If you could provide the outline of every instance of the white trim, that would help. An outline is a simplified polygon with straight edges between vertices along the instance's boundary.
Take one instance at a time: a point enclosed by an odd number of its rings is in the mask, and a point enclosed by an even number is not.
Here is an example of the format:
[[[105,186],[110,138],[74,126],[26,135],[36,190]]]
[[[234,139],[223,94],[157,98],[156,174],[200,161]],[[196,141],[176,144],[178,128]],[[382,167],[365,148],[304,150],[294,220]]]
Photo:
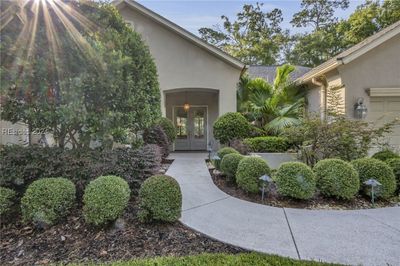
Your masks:
[[[160,24],[165,26],[174,32],[207,51],[233,66],[234,67],[242,70],[247,67],[244,63],[221,50],[207,43],[200,38],[172,22],[156,13],[133,0],[115,0],[111,3],[116,7],[124,3],[135,9]]]
[[[206,151],[208,147],[209,133],[209,125],[208,127],[209,122],[209,118],[208,105],[190,105],[190,107],[201,107],[206,108],[206,117],[207,121],[206,126]],[[172,121],[175,127],[175,108],[178,107],[185,107],[182,105],[172,105]],[[174,144],[174,151],[175,149],[175,142]]]
[[[396,97],[400,96],[400,88],[371,88],[367,90],[369,96],[372,97]]]

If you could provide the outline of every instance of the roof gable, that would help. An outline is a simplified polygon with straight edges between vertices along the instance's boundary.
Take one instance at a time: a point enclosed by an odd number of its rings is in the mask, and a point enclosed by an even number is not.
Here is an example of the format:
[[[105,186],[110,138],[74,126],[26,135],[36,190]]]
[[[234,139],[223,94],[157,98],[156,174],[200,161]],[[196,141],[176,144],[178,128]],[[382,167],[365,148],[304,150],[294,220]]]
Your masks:
[[[329,71],[334,69],[340,65],[347,64],[358,58],[378,46],[387,41],[400,34],[400,20],[373,35],[367,38],[361,42],[340,53],[327,61],[316,67],[311,70],[296,81],[302,82],[306,82],[310,80],[314,77],[325,73]]]
[[[197,46],[203,49],[219,59],[238,69],[242,69],[247,66],[239,60],[235,58],[221,50],[207,43],[202,39],[186,30],[174,23],[154,12],[133,0],[116,0],[111,3],[117,7],[124,4],[129,7],[134,9],[144,15],[148,17],[159,24],[167,28],[171,31],[175,33]]]

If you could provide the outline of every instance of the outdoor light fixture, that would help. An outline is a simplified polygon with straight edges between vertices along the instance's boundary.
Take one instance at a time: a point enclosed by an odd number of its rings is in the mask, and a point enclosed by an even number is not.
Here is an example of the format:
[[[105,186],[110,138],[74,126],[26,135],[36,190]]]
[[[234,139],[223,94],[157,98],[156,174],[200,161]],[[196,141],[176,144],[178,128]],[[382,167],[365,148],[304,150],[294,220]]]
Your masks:
[[[381,186],[381,183],[374,179],[370,179],[368,180],[364,182],[362,182],[366,185],[371,187],[371,199],[373,207],[374,207],[375,195],[375,193],[374,188],[377,187]]]
[[[185,103],[183,108],[185,108],[183,109],[187,112],[190,108],[190,105],[187,103]]]
[[[262,182],[262,189],[261,187],[262,195],[262,202],[264,202],[265,188],[270,184],[268,183],[272,183],[273,181],[271,177],[267,175],[264,175],[259,178]]]
[[[211,144],[208,144],[207,149],[208,155],[208,159],[211,160],[211,156],[212,150]]]
[[[365,119],[367,114],[368,109],[364,103],[364,98],[360,97],[361,98],[358,98],[354,107],[354,114],[355,118],[360,119]]]

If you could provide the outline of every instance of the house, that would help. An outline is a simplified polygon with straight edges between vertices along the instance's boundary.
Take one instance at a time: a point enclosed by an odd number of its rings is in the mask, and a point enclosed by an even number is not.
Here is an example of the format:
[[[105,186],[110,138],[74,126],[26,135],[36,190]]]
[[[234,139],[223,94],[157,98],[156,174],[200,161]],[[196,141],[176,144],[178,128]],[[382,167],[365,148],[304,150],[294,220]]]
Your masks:
[[[273,82],[275,78],[277,69],[280,66],[273,66],[255,65],[251,65],[248,67],[247,74],[248,74],[250,78],[262,78],[268,82],[269,83],[273,83]],[[302,66],[295,66],[294,65],[295,69],[291,74],[290,72],[290,79],[293,81],[304,75],[306,73],[311,70],[311,68]]]
[[[356,119],[364,119],[372,122],[377,126],[400,117],[400,21],[386,28],[356,45],[335,56],[331,59],[320,65],[298,78],[297,82],[307,85],[308,93],[309,111],[326,115],[326,111],[329,106],[329,90],[334,88],[339,90],[343,106],[342,111],[349,117]],[[386,141],[395,148],[400,149],[400,125],[394,128],[392,133],[388,135]]]
[[[175,150],[205,150],[210,147],[217,148],[217,143],[213,137],[213,131],[212,126],[215,120],[224,113],[236,111],[236,87],[241,75],[245,69],[245,65],[241,62],[213,46],[208,44],[196,36],[177,25],[132,0],[118,0],[113,2],[123,17],[142,37],[148,46],[157,66],[161,93],[161,102],[162,114],[173,121],[177,129],[178,135],[174,146]]]

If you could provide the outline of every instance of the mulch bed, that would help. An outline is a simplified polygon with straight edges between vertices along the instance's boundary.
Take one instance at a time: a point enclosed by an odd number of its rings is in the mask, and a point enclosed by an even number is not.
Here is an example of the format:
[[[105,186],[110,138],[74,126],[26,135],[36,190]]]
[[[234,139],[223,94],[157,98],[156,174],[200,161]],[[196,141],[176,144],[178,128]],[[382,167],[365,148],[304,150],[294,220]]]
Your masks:
[[[163,223],[143,224],[137,219],[138,205],[138,197],[132,197],[131,201],[122,218],[106,228],[95,228],[86,224],[82,215],[80,207],[65,220],[54,226],[46,229],[40,229],[21,224],[19,214],[15,213],[8,219],[2,217],[0,232],[0,265],[41,265],[53,263],[88,262],[105,262],[138,258],[170,255],[174,256],[191,255],[205,252],[214,253],[234,253],[245,252],[242,249],[213,240],[184,226],[179,222],[171,224]],[[172,161],[164,161],[160,173],[164,173]]]
[[[234,182],[223,175],[213,167],[211,163],[207,162],[208,167],[214,183],[217,187],[229,195],[244,200],[256,203],[277,207],[311,209],[341,210],[364,209],[374,208],[369,198],[359,195],[354,199],[349,201],[332,198],[326,198],[318,193],[312,198],[308,200],[297,200],[282,196],[278,194],[275,184],[270,185],[265,196],[264,203],[261,199],[261,192],[258,194],[250,194],[239,188],[237,186]],[[377,200],[375,203],[375,208],[396,206],[400,206],[399,198],[395,198],[392,200]]]

